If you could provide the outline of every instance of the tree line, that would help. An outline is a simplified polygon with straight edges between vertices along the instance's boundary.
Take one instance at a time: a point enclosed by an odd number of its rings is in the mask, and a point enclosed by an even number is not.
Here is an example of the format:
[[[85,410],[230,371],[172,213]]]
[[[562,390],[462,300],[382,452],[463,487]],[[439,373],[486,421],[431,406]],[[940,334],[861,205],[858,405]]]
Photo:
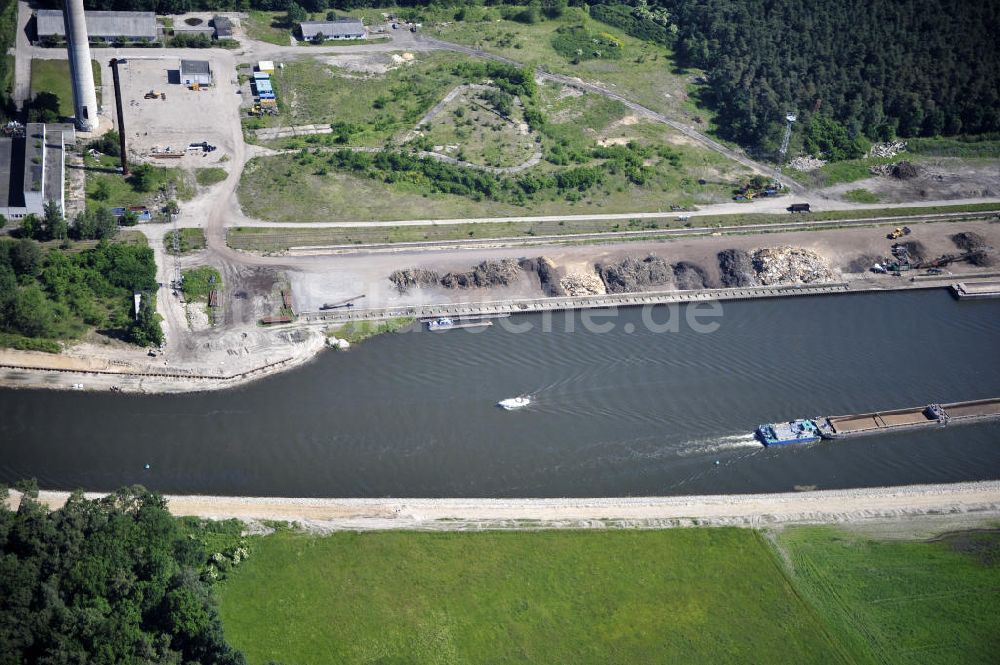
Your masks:
[[[87,500],[80,491],[73,493],[63,507],[53,511],[37,500],[37,486],[32,481],[17,486],[26,493],[15,511],[7,507],[8,490],[0,487],[0,663],[92,663],[96,665],[135,663],[245,665],[245,658],[225,642],[222,627],[204,571],[208,555],[201,540],[191,535],[167,510],[165,499],[138,486],[125,488],[101,499]]]
[[[1000,130],[1000,43],[996,33],[1000,20],[1000,0],[818,0],[806,3],[795,0],[660,0],[678,27],[676,53],[682,64],[706,69],[711,94],[708,101],[718,111],[718,124],[725,137],[771,152],[780,144],[787,112],[797,112],[800,125],[808,127],[811,116],[822,115],[843,127],[847,142],[862,136],[877,140],[905,137],[986,133]],[[825,122],[815,133],[832,136],[836,133]]]

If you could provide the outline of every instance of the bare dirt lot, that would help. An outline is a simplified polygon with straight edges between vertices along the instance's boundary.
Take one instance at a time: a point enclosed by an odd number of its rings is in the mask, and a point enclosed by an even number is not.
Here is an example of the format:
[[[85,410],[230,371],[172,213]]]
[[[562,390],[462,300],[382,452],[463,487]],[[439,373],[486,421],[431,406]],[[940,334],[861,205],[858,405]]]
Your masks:
[[[232,58],[228,54],[206,50],[202,56],[170,50],[177,55],[148,58],[130,58],[120,69],[128,150],[143,160],[167,166],[199,167],[214,164],[225,155],[233,155],[232,126],[241,97],[237,95]],[[181,54],[186,58],[209,60],[215,84],[196,91],[178,83]],[[168,148],[186,155],[180,159],[151,159],[151,152]],[[204,141],[219,147],[215,152],[187,151],[189,144]],[[165,93],[166,99],[144,99],[149,91]],[[111,71],[106,71],[107,80],[111,80]]]

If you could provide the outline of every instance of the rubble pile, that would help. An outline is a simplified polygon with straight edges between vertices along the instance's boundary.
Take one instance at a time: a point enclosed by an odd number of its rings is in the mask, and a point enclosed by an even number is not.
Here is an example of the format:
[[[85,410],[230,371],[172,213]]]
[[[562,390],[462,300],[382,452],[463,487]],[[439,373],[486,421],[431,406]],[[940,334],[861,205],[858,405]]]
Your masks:
[[[578,272],[569,274],[560,281],[560,285],[566,295],[574,296],[601,295],[607,292],[603,281],[596,273],[590,272]]]
[[[607,293],[628,293],[641,291],[651,287],[664,286],[673,283],[673,270],[670,264],[661,258],[654,255],[650,255],[644,259],[639,260],[630,256],[617,263],[596,265],[597,270],[606,288]]]
[[[727,249],[717,254],[719,264],[722,283],[724,287],[740,287],[755,286],[760,284],[755,271],[752,257],[749,252],[743,250]]]
[[[866,157],[872,157],[891,158],[902,152],[906,151],[906,141],[893,141],[891,142],[873,144],[866,155]]]
[[[963,250],[966,254],[966,258],[972,265],[980,267],[986,267],[994,265],[994,248],[988,245],[982,236],[974,232],[962,232],[951,236],[951,239],[957,247]]]
[[[409,268],[395,271],[389,276],[389,280],[393,283],[401,294],[406,292],[412,287],[424,287],[436,285],[439,281],[439,276],[436,272],[417,268]]]
[[[828,161],[808,155],[809,156],[800,156],[790,160],[787,166],[790,168],[803,172],[810,172],[818,169],[825,165]]]
[[[697,290],[707,288],[707,283],[708,279],[706,273],[701,267],[689,262],[683,261],[673,265],[673,274],[676,287],[681,290]]]
[[[869,167],[869,171],[872,175],[881,176],[890,176],[900,180],[911,179],[919,175],[919,170],[913,163],[904,160],[897,163],[881,164]]]
[[[835,278],[835,274],[821,257],[814,252],[801,248],[784,246],[780,247],[759,249],[753,252],[753,266],[760,284],[766,285],[796,283],[807,283],[831,281]]]
[[[519,278],[521,270],[519,262],[513,259],[505,259],[498,261],[491,260],[482,262],[471,271],[459,273],[448,273],[440,278],[440,284],[447,288],[479,288],[499,286],[507,286]]]

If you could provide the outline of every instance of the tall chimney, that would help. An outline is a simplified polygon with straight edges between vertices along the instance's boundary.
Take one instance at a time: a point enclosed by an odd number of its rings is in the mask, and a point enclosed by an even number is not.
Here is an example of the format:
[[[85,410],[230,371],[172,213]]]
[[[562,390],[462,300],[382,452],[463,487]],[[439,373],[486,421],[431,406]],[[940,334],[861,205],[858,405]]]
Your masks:
[[[71,78],[73,87],[76,123],[80,131],[88,132],[96,130],[98,125],[98,111],[87,29],[86,25],[83,0],[64,0],[64,19]]]

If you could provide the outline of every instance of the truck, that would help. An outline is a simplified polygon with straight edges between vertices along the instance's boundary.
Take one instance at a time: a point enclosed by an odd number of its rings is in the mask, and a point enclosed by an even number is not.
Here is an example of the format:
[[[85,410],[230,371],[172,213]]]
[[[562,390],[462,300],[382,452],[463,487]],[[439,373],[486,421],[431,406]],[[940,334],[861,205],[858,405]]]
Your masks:
[[[802,212],[806,213],[811,212],[809,203],[793,203],[786,209],[791,213],[798,213]]]

